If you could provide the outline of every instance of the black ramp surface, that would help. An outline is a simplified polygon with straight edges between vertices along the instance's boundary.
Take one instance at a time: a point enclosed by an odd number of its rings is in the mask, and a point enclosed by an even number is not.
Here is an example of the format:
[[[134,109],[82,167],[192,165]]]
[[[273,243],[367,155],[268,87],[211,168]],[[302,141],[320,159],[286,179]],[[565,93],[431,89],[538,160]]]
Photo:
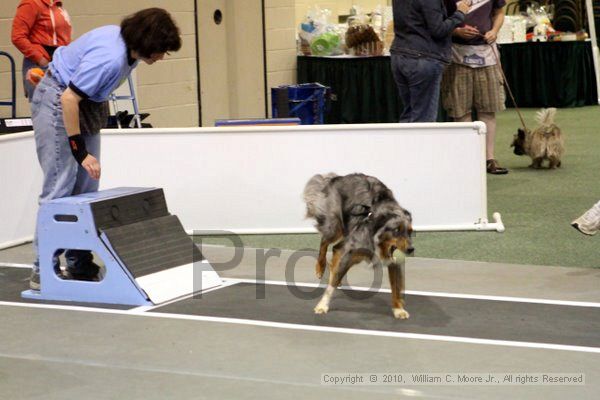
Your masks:
[[[161,189],[148,190],[149,191],[92,202],[91,207],[97,229],[102,230],[134,223],[149,219],[161,217],[169,215],[163,190]]]
[[[406,295],[407,309],[411,316],[409,320],[396,320],[392,317],[389,293],[369,293],[336,290],[327,315],[315,315],[313,309],[323,292],[323,288],[296,287],[297,291],[301,290],[306,293],[302,296],[291,292],[289,287],[280,285],[259,285],[242,283],[207,293],[198,298],[192,298],[154,309],[155,312],[256,320],[333,327],[488,339],[595,347],[600,347],[600,308],[541,304],[410,295]],[[357,299],[366,295],[371,297]]]
[[[21,292],[29,289],[29,278],[32,270],[25,268],[16,268],[0,267],[0,301],[8,302],[44,304],[65,305],[99,308],[106,308],[124,310],[134,308],[134,306],[125,305],[105,304],[93,303],[73,302],[41,301],[30,299],[21,298]]]
[[[103,231],[115,251],[135,278],[179,266],[201,261],[202,255],[191,239],[185,232],[177,216],[169,215],[122,226],[114,227]]]

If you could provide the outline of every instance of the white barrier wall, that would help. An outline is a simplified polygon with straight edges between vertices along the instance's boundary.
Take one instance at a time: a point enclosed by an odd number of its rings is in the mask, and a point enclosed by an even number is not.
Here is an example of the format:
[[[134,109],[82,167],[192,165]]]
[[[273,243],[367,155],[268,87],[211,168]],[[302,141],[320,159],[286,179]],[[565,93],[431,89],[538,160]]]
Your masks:
[[[164,129],[104,131],[102,142],[102,188],[125,186],[164,187],[170,212],[178,215],[187,230],[207,231],[211,230],[254,233],[312,232],[312,222],[304,219],[305,208],[302,198],[303,186],[313,174],[333,172],[342,174],[361,172],[376,176],[392,189],[400,204],[412,212],[416,230],[498,229],[495,224],[487,224],[487,207],[485,161],[485,126],[481,123],[448,123],[444,124],[392,124]],[[0,245],[32,235],[35,219],[36,199],[40,186],[40,172],[35,154],[32,133],[0,137],[0,147],[3,205],[0,211],[2,224],[0,231]]]
[[[35,221],[37,209],[37,199],[41,191],[42,180],[32,132],[27,132],[0,136],[0,248],[9,247],[31,239],[35,228]]]

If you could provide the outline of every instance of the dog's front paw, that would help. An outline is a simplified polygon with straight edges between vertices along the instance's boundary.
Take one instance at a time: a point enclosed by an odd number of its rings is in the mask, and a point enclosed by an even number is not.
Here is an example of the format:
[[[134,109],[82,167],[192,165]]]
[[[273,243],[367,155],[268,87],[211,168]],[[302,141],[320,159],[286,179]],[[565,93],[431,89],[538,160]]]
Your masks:
[[[318,304],[314,309],[315,314],[326,314],[328,311],[329,307],[326,305],[324,305]]]
[[[325,270],[328,266],[328,264],[320,265],[322,264],[317,263],[315,270],[316,276],[318,280],[321,280],[324,274]]]
[[[410,315],[404,308],[393,308],[392,310],[395,318],[398,319],[408,319]]]

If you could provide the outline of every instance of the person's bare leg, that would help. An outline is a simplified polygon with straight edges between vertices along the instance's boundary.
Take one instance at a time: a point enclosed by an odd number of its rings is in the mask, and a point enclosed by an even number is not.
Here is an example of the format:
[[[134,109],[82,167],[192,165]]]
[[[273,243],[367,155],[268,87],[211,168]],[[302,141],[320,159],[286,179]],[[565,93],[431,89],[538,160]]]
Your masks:
[[[478,119],[485,123],[487,132],[486,135],[486,166],[489,173],[496,174],[506,174],[508,170],[499,166],[495,158],[494,150],[496,131],[496,122],[495,113],[490,113],[478,112]],[[471,113],[467,113],[461,117],[453,119],[456,122],[471,122],[472,120]]]
[[[457,122],[472,122],[471,113],[468,113],[464,115],[463,116],[458,118],[454,118],[454,121]]]
[[[486,136],[486,160],[495,159],[494,150],[495,139],[496,133],[496,122],[495,113],[488,113],[478,112],[478,118],[486,124],[487,133]]]

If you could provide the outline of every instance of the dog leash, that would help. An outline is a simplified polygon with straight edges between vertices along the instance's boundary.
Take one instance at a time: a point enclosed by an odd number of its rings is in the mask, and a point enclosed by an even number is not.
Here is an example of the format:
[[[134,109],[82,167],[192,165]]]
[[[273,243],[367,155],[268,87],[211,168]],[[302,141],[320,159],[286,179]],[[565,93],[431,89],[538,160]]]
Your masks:
[[[517,104],[509,84],[507,80],[498,54],[493,44],[487,44],[491,49],[503,78],[504,84],[507,90],[512,101],[514,107],[520,119],[522,126],[526,132],[528,131],[522,114]],[[481,38],[485,38],[483,34],[478,34]]]
[[[526,132],[528,131],[522,114],[517,104],[509,84],[504,73],[503,68],[496,50],[492,44],[489,44],[495,57],[498,66],[504,81],[504,84],[511,98],[514,107],[520,119],[521,123],[523,127]]]

